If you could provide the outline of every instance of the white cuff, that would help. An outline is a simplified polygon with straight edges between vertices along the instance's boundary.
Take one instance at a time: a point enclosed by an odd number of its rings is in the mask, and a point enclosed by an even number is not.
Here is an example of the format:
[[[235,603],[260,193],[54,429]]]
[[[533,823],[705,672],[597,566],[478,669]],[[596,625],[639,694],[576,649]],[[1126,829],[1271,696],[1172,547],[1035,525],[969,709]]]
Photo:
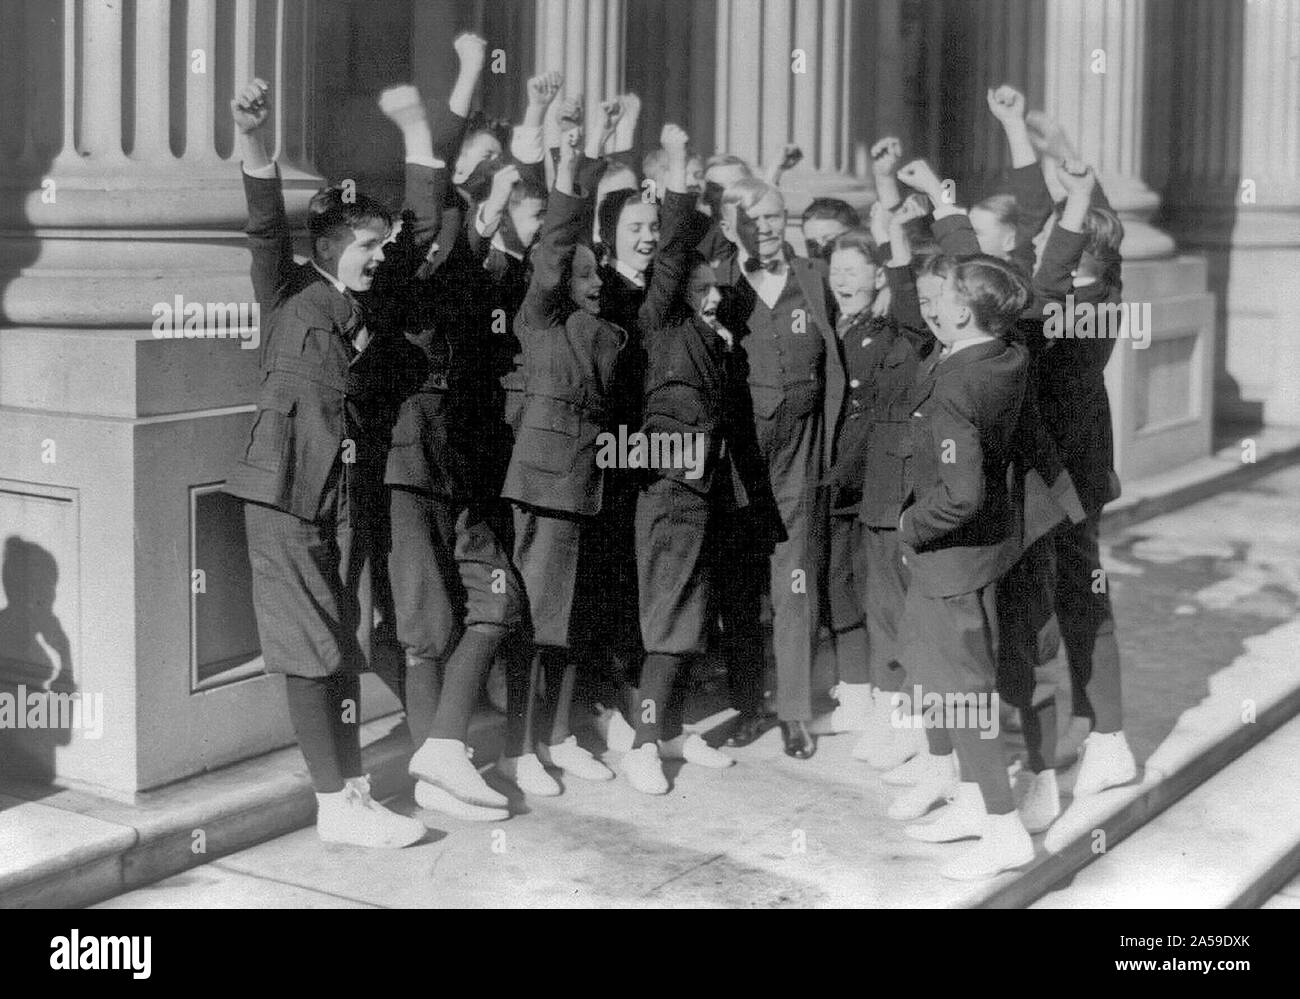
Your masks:
[[[541,126],[531,126],[515,125],[512,131],[510,150],[511,157],[521,164],[529,164],[542,162],[544,158],[543,131]]]
[[[248,176],[261,179],[275,179],[277,168],[276,163],[273,161],[266,165],[261,167],[251,168],[245,165],[242,166],[243,172]]]
[[[434,169],[446,169],[446,162],[438,158],[416,155],[407,155],[404,161],[409,164],[425,166]]]

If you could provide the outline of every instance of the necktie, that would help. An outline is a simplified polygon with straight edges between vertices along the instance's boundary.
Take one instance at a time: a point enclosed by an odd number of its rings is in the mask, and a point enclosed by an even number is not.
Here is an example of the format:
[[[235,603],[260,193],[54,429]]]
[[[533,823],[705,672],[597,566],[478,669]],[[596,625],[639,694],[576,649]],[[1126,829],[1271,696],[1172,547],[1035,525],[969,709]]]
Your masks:
[[[744,263],[744,270],[748,273],[754,273],[760,270],[764,270],[770,273],[776,273],[783,262],[781,258],[777,257],[767,261],[763,261],[756,257],[749,257]]]

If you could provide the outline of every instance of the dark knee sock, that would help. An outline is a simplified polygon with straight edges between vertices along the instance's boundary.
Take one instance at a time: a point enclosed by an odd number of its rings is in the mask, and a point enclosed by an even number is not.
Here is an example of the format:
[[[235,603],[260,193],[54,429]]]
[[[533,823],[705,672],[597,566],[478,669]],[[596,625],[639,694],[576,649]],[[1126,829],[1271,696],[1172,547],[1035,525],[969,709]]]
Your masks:
[[[432,658],[407,655],[406,660],[406,675],[405,679],[407,723],[413,745],[417,750],[430,735],[439,703],[441,688],[440,675],[442,671],[441,664]]]
[[[1025,741],[1030,769],[1037,774],[1055,768],[1057,733],[1055,687],[1049,684],[1035,691],[1031,703],[1020,707],[1023,737]]]
[[[631,718],[636,730],[633,747],[637,748],[647,743],[654,743],[660,738],[669,708],[670,701],[682,658],[672,655],[652,653],[647,655],[641,671],[641,684],[636,696],[636,704]]]
[[[981,738],[981,731],[971,728],[957,728],[949,731],[958,754],[962,781],[978,783],[986,810],[990,815],[1003,815],[1015,811],[1015,805],[1004,757],[1001,738],[987,739]]]
[[[521,636],[509,636],[503,645],[502,651],[506,664],[506,731],[503,755],[514,758],[529,752],[534,739],[532,724],[536,701],[536,688],[540,666],[528,642]]]
[[[539,650],[541,681],[545,695],[545,704],[537,714],[536,729],[539,737],[548,745],[558,745],[570,736],[569,718],[576,676],[576,666],[568,650],[561,648],[546,647]]]
[[[441,697],[430,732],[430,738],[466,741],[470,719],[483,679],[491,666],[497,648],[505,633],[504,627],[497,625],[473,625],[467,629],[447,663],[444,675]]]
[[[337,755],[332,721],[333,701],[328,677],[307,677],[288,675],[286,679],[286,692],[289,713],[292,725],[316,792],[324,794],[343,791],[345,778]]]
[[[867,635],[865,629],[859,625],[837,633],[834,637],[834,644],[839,681],[848,684],[867,684],[872,681],[869,669]]]
[[[331,676],[332,722],[337,756],[344,779],[363,775],[360,735],[360,676],[355,673],[340,672]]]

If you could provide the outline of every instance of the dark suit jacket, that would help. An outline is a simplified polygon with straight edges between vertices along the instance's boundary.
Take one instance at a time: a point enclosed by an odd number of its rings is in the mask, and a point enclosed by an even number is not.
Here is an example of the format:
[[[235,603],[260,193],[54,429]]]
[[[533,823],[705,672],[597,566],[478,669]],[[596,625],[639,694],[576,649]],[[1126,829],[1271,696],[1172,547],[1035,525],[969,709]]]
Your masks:
[[[351,477],[361,500],[379,494],[394,404],[393,393],[411,356],[394,339],[380,330],[359,356],[351,343],[365,317],[361,305],[335,289],[310,263],[296,264],[279,180],[243,175],[249,207],[248,234],[252,252],[252,281],[263,319],[257,411],[247,441],[227,481],[226,491],[241,498],[271,506],[307,520],[316,520],[330,473],[342,458],[345,439],[354,442],[355,466]]]
[[[1026,548],[1068,518],[1079,523],[1086,515],[1074,482],[1039,411],[1039,358],[1043,331],[1038,303],[1030,303],[1011,336],[1026,345],[1029,353],[1027,384],[1015,436],[1012,496],[1022,516],[1021,543]],[[1028,277],[1034,254],[1031,240],[1051,210],[1050,197],[1037,165],[1011,171],[1014,184],[1024,189],[1016,197],[1025,197],[1030,211],[1021,213],[1016,246],[1009,261]],[[933,230],[943,252],[955,256],[979,253],[978,242],[965,214],[937,220]]]
[[[910,451],[910,397],[915,385],[920,357],[929,349],[930,332],[900,326],[893,315],[874,317],[865,311],[854,318],[842,332],[841,340],[848,380],[845,412],[833,467],[826,477],[831,488],[830,509],[838,514],[853,513],[864,523],[876,528],[896,528],[904,495],[905,457]]]
[[[587,199],[551,191],[528,291],[516,321],[516,333],[522,345],[525,398],[502,496],[528,505],[575,514],[594,515],[602,509],[605,471],[596,464],[599,434],[609,429],[609,399],[619,354],[628,337],[622,329],[574,307],[570,299],[567,281],[574,249],[583,238],[583,225],[590,225]]]
[[[900,522],[900,539],[908,548],[912,583],[928,596],[947,596],[971,592],[997,579],[1018,558],[1017,514],[1008,495],[1008,471],[1013,458],[1013,438],[1026,385],[1028,355],[1023,345],[996,340],[968,347],[935,364],[927,364],[911,397],[912,417],[911,453],[908,457],[908,492]]]
[[[1084,508],[1092,513],[1120,495],[1120,485],[1113,466],[1113,428],[1104,372],[1116,342],[1108,337],[1084,339],[1043,337],[1041,321],[1036,327],[1041,343],[1038,365],[1038,406],[1045,426],[1075,484]],[[1076,305],[1120,302],[1121,286],[1118,264],[1098,281],[1077,289],[1072,286],[1072,273],[1080,260],[1087,237],[1056,227],[1050,235],[1034,284],[1041,301],[1063,302],[1067,294],[1073,294]]]
[[[839,341],[835,333],[824,263],[787,255],[787,262],[811,313],[809,317],[812,329],[822,339],[825,349],[825,362],[822,399],[824,436],[823,445],[823,463],[826,468],[833,464],[835,443],[844,406],[846,381]],[[738,256],[733,253],[714,268],[723,298],[719,308],[719,317],[724,326],[743,339],[757,296],[752,286],[745,277]],[[763,406],[779,405],[786,396],[788,387],[755,383],[751,372],[751,395],[762,396]]]

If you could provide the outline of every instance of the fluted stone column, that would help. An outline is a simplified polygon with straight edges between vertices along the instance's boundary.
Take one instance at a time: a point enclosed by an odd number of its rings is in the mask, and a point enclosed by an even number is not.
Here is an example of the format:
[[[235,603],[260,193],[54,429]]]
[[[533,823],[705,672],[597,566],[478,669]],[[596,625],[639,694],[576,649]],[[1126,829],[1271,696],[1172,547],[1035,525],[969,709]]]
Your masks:
[[[586,127],[589,131],[597,126],[600,100],[621,92],[624,78],[625,12],[624,0],[536,0],[534,72],[540,73],[558,70],[565,75],[563,95],[584,94],[586,110]]]
[[[1130,260],[1166,256],[1173,252],[1173,239],[1148,223],[1161,201],[1144,180],[1143,144],[1146,134],[1147,0],[1052,0],[1046,4],[1044,107],[1049,116],[1059,121],[1076,144],[1081,157],[1094,166],[1110,200],[1125,222],[1124,256]]]
[[[37,675],[67,690],[104,698],[101,738],[65,730],[42,742],[22,733],[0,732],[0,757],[39,777],[69,777],[130,793],[287,744],[293,740],[272,678],[260,676],[238,505],[218,493],[232,461],[246,440],[257,383],[257,353],[237,330],[220,337],[160,337],[154,327],[157,305],[251,303],[244,195],[228,108],[233,89],[258,74],[273,85],[269,144],[281,163],[291,213],[320,185],[311,168],[315,0],[193,0],[177,8],[165,0],[33,2],[0,4],[0,34],[23,38],[21,72],[5,71],[0,105],[22,120],[0,149],[0,539],[19,538],[32,554],[5,570],[6,586],[14,572],[22,599],[45,599],[49,616],[66,640],[56,663],[47,662],[35,637],[25,650],[0,652],[0,688]],[[29,566],[52,567],[37,581]]]
[[[1220,419],[1236,425],[1258,423],[1300,425],[1300,353],[1294,332],[1300,325],[1300,301],[1293,291],[1300,268],[1300,0],[1256,0],[1238,5],[1191,0],[1169,6],[1169,29],[1176,41],[1168,84],[1181,112],[1170,130],[1171,162],[1165,192],[1168,222],[1181,244],[1204,254],[1209,262],[1211,286],[1219,297],[1219,337],[1216,355],[1216,404]]]
[[[855,54],[851,48],[854,18],[861,15],[861,6],[844,0],[716,0],[714,149],[736,154],[765,169],[778,160],[786,143],[798,144],[804,155],[802,162],[783,177],[782,186],[792,218],[814,197],[838,197],[863,210],[874,197],[870,187],[848,173],[856,161],[850,137],[850,78]]]

